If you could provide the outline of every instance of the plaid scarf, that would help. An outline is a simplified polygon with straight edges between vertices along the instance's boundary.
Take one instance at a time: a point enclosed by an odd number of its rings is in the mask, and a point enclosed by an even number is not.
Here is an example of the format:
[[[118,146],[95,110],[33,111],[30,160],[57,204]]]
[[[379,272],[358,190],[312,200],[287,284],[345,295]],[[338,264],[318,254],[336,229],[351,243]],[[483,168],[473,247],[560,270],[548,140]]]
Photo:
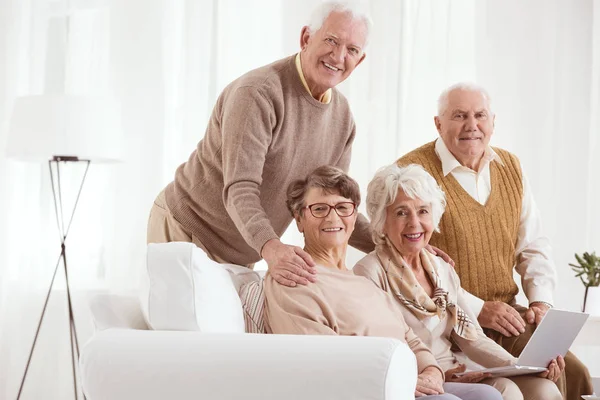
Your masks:
[[[441,287],[441,281],[436,267],[434,256],[423,248],[420,253],[421,264],[434,286],[434,290],[432,298],[427,294],[416,278],[411,268],[407,265],[399,251],[392,244],[386,236],[385,243],[377,245],[375,251],[386,273],[388,282],[393,293],[403,306],[407,307],[417,318],[422,319],[436,315],[442,320],[447,312],[453,323],[455,332],[464,339],[471,340],[477,340],[477,332],[475,326],[466,313],[457,305],[448,301],[448,292]]]

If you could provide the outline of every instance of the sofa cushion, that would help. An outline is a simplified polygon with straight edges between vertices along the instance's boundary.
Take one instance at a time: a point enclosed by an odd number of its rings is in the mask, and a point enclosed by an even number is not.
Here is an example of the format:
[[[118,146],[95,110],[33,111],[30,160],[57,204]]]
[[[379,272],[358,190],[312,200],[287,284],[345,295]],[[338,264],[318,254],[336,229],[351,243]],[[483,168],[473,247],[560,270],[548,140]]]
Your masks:
[[[241,288],[239,294],[241,299],[245,322],[245,329],[247,333],[266,333],[264,321],[264,304],[265,300],[264,289],[264,280],[260,279],[244,284]]]
[[[147,250],[146,268],[144,272],[141,294],[141,307],[148,326],[156,330],[177,330],[228,333],[244,333],[244,318],[240,299],[229,272],[219,264],[209,259],[203,251],[192,243],[178,242],[171,243],[149,244]]]

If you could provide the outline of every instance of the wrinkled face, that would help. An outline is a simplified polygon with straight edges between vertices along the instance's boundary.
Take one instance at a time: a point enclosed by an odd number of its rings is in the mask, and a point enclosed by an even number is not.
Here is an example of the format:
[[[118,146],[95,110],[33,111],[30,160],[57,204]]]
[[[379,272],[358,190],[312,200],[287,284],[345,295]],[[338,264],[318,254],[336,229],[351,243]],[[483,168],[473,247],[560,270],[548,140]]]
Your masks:
[[[491,113],[489,106],[482,94],[476,91],[460,90],[455,90],[449,93],[447,108],[442,116],[435,117],[436,127],[442,139],[449,150],[461,164],[475,170],[479,167],[479,162],[483,156],[493,133],[495,117]]]
[[[332,12],[325,20],[320,29],[311,33],[306,26],[302,29],[301,40],[301,57],[304,76],[313,95],[317,98],[329,89],[334,87],[346,79],[352,72],[365,58],[363,50],[366,40],[367,28],[362,19],[353,19],[350,13]]]
[[[431,212],[431,205],[426,203],[419,199],[411,199],[400,189],[394,202],[386,208],[386,220],[383,228],[383,232],[402,255],[413,255],[418,253],[428,244],[434,229],[434,225]]]
[[[354,229],[357,216],[356,210],[352,215],[345,217],[340,217],[333,208],[325,218],[314,217],[309,209],[305,208],[300,216],[296,217],[297,226],[300,232],[304,233],[305,241],[306,246],[328,249],[347,245],[349,239]],[[306,206],[320,203],[335,206],[341,203],[353,202],[351,200],[340,195],[325,193],[321,188],[311,188],[307,191],[304,202]],[[314,212],[318,213],[318,209]]]

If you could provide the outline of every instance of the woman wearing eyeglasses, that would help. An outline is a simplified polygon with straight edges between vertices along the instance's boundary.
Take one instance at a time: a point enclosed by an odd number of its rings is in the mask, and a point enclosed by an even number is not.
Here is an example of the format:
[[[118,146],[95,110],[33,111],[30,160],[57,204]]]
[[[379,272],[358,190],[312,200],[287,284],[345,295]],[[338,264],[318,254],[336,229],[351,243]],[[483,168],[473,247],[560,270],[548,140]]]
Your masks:
[[[357,218],[356,208],[360,202],[360,191],[357,183],[342,171],[334,167],[325,166],[316,169],[306,179],[293,182],[287,189],[287,205],[305,239],[305,250],[314,260],[317,265],[318,277],[315,283],[293,287],[281,286],[268,273],[265,279],[265,325],[268,333],[290,334],[342,335],[392,337],[406,342],[417,358],[418,376],[415,396],[443,400],[498,400],[502,398],[499,392],[490,386],[461,383],[444,383],[444,374],[430,351],[405,323],[399,306],[389,294],[379,289],[368,280],[355,275],[347,269],[345,261],[348,242]]]

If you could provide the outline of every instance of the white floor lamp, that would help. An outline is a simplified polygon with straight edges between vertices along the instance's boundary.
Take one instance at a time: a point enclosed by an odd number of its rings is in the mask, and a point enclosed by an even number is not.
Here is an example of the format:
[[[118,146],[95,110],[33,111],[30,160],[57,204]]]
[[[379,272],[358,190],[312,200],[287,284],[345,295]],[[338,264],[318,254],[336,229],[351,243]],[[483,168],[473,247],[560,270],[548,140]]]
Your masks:
[[[57,224],[60,237],[60,252],[48,290],[18,392],[17,399],[21,397],[27,375],[58,269],[62,265],[65,273],[70,335],[74,398],[78,400],[77,378],[76,367],[79,356],[79,346],[69,283],[66,240],[86,177],[91,162],[98,163],[118,162],[121,158],[122,142],[120,115],[118,106],[110,98],[85,96],[61,95],[40,95],[34,96],[20,97],[15,100],[9,128],[9,135],[6,152],[9,158],[33,162],[48,162]],[[67,212],[63,209],[63,192],[61,182],[61,169],[73,163],[83,163],[86,168],[80,183],[73,209]],[[65,224],[65,216],[68,220]]]

